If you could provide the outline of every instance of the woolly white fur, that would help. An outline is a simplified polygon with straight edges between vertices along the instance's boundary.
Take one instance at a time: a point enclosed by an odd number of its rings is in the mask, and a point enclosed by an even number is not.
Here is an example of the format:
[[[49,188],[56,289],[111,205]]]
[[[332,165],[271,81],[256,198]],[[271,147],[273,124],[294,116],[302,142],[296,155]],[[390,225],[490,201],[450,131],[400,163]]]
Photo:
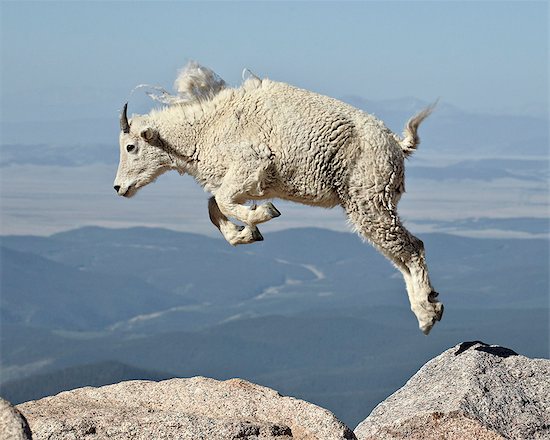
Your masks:
[[[211,70],[192,62],[180,74],[175,84],[177,95],[167,97],[168,106],[131,118],[129,133],[120,133],[120,163],[115,182],[115,189],[119,195],[130,197],[161,174],[171,169],[192,175],[203,188],[213,194],[208,205],[210,219],[232,245],[252,243],[263,239],[256,225],[281,215],[271,202],[246,207],[246,201],[278,198],[328,208],[340,205],[346,212],[353,228],[390,260],[403,275],[411,307],[418,319],[420,328],[427,334],[442,315],[443,309],[429,279],[422,242],[407,231],[400,220],[396,208],[404,189],[404,158],[413,153],[419,142],[417,131],[419,125],[432,111],[431,107],[410,119],[405,127],[403,139],[393,133],[377,118],[337,100],[279,82],[251,77],[238,88],[228,88],[223,80]],[[234,219],[245,225],[240,227],[229,219]]]

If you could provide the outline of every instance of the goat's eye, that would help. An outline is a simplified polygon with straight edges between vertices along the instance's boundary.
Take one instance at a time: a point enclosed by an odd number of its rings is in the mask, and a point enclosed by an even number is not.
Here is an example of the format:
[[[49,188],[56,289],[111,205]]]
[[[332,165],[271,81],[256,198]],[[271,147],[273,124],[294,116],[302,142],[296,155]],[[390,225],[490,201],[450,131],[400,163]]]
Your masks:
[[[135,150],[135,145],[131,144],[127,145],[126,148],[127,152],[133,152],[131,151]]]

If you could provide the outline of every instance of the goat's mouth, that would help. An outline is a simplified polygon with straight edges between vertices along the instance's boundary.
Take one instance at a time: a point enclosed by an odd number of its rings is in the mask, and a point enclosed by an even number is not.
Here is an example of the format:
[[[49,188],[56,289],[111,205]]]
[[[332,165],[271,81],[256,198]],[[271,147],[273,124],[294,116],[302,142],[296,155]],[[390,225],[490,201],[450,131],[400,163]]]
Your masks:
[[[135,195],[137,191],[136,185],[134,184],[133,184],[129,186],[128,187],[124,193],[120,195],[126,198],[129,198]]]

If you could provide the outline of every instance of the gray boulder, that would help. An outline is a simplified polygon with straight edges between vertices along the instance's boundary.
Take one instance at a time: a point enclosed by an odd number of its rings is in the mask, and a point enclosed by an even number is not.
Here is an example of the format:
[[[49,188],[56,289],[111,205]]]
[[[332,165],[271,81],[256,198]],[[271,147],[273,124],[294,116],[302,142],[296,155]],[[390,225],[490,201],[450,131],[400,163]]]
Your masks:
[[[32,436],[27,422],[20,412],[7,401],[1,398],[0,399],[0,440],[31,440]]]
[[[219,381],[202,377],[186,379],[173,379],[159,382],[145,381],[129,381],[97,388],[87,387],[61,393],[55,396],[25,403],[18,406],[29,422],[35,439],[112,439],[116,440],[129,439],[137,440],[144,439],[215,440],[219,439],[268,440],[282,440],[299,439],[304,440],[355,439],[353,432],[328,411],[305,401],[282,396],[273,390],[238,379]]]
[[[545,359],[529,359],[503,347],[488,345],[478,341],[462,343],[446,351],[426,364],[399,390],[375,408],[369,416],[356,427],[355,434],[359,440],[432,439],[460,440],[467,439],[550,439],[550,361]]]

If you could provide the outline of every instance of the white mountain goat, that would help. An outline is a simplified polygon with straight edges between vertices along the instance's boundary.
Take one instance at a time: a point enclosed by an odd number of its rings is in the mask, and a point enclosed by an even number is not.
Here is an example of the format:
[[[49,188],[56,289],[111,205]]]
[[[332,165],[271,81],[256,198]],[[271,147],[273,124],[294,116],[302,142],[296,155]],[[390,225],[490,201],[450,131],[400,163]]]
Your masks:
[[[432,112],[429,107],[409,120],[405,127],[403,139],[393,133],[378,119],[340,101],[281,83],[255,77],[249,78],[238,89],[229,88],[213,71],[191,62],[176,80],[177,97],[165,93],[158,99],[169,105],[145,115],[135,115],[128,121],[126,103],[120,117],[120,163],[113,187],[120,196],[131,197],[140,189],[170,169],[189,174],[207,191],[213,194],[208,203],[210,219],[231,245],[245,244],[263,240],[257,225],[280,215],[272,203],[244,206],[247,201],[278,198],[325,208],[341,205],[355,229],[393,263],[404,276],[411,307],[419,322],[420,329],[427,334],[444,311],[429,280],[422,241],[406,231],[395,209],[404,190],[404,159],[414,152],[419,142],[417,131],[419,124]],[[229,218],[235,219],[246,226],[235,225]]]

